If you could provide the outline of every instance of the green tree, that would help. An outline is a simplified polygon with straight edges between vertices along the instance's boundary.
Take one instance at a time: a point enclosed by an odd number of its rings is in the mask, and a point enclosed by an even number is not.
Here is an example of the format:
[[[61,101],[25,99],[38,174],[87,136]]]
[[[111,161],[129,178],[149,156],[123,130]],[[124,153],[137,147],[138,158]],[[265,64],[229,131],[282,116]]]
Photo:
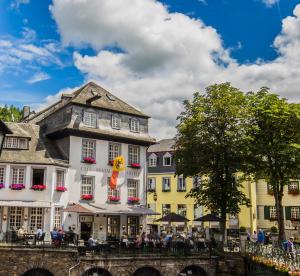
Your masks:
[[[0,107],[0,119],[6,122],[10,122],[15,121],[13,122],[18,122],[21,120],[22,116],[22,111],[18,108],[12,105],[9,108],[6,104],[4,107]]]
[[[268,88],[264,87],[256,93],[250,93],[248,97],[252,117],[250,122],[252,127],[248,129],[248,149],[249,158],[247,159],[248,171],[254,174],[257,179],[265,179],[273,189],[278,222],[279,236],[280,240],[284,240],[285,236],[284,233],[285,231],[282,202],[284,186],[288,184],[291,178],[295,178],[299,175],[300,167],[300,150],[299,146],[300,126],[300,118],[299,105],[288,103],[286,99],[282,98],[275,94],[270,93]]]
[[[200,176],[203,180],[201,184],[190,191],[187,196],[195,198],[196,204],[205,206],[213,212],[219,214],[223,220],[221,227],[224,242],[226,227],[226,218],[227,214],[238,214],[240,210],[240,205],[245,205],[250,206],[250,201],[241,190],[242,184],[242,179],[237,177],[245,160],[245,152],[243,149],[245,145],[247,124],[249,120],[248,116],[246,96],[240,91],[229,84],[231,83],[224,83],[222,84],[209,86],[206,90],[206,94],[195,93],[193,100],[184,102],[184,110],[179,117],[180,122],[177,127],[178,132],[176,137],[175,150],[176,174],[187,176]]]

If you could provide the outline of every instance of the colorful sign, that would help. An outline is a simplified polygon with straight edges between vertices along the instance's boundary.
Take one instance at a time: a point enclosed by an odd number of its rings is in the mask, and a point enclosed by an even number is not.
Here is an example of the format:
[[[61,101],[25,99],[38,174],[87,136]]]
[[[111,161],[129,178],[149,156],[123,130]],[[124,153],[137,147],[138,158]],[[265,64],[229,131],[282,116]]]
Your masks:
[[[119,156],[114,159],[112,175],[110,179],[110,187],[112,190],[116,189],[117,183],[119,177],[119,173],[125,170],[125,160],[123,156]]]

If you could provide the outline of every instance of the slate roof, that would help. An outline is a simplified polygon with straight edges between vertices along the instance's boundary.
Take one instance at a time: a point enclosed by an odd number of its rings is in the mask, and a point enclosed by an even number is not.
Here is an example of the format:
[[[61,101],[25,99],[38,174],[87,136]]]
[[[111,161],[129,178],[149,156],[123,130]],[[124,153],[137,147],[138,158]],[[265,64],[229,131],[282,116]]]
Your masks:
[[[157,152],[170,152],[174,151],[175,140],[173,139],[165,139],[158,141],[156,144],[152,145],[148,148],[148,153]]]
[[[6,136],[23,137],[29,139],[29,149],[9,149],[3,148],[0,158],[0,162],[4,163],[29,164],[42,164],[51,165],[68,166],[68,162],[64,160],[58,149],[52,141],[45,137],[41,136],[40,132],[40,128],[38,125],[27,123],[16,123],[8,122],[7,125],[12,132],[13,133]]]
[[[90,82],[70,94],[62,94],[61,100],[48,107],[41,111],[29,117],[26,121],[37,122],[48,116],[54,112],[70,103],[108,110],[119,112],[127,114],[134,115],[146,118],[150,118],[140,111],[126,103],[109,92],[100,86],[93,82]],[[97,98],[89,103],[89,100],[93,99],[94,97]]]

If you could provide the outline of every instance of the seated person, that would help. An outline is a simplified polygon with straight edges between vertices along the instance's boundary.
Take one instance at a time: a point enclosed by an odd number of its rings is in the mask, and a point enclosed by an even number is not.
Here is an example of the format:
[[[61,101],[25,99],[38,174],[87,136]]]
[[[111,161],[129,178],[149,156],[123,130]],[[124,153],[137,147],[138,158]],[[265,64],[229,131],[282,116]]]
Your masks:
[[[92,249],[92,250],[96,250],[96,251],[100,250],[100,245],[96,243],[98,242],[91,236],[88,240],[88,247]]]
[[[41,225],[38,225],[35,235],[36,235],[36,239],[39,240],[41,240],[43,236],[43,232],[41,228]]]
[[[25,238],[25,236],[24,236],[26,233],[25,226],[21,226],[23,227],[20,227],[17,233],[17,236],[19,240],[24,240]]]
[[[57,244],[59,244],[58,236],[58,232],[56,228],[54,227],[52,231],[50,233],[52,241],[52,243]]]

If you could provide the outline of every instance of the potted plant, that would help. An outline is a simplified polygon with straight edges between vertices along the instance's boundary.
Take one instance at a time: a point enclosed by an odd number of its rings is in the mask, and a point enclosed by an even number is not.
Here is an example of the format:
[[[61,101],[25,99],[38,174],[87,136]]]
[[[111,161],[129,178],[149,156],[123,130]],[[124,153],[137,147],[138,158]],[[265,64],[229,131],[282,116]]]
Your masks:
[[[0,189],[4,188],[6,186],[2,183],[0,183]]]
[[[141,165],[138,163],[134,163],[130,164],[130,167],[133,168],[137,169],[141,168]]]
[[[96,162],[96,160],[92,157],[87,157],[83,158],[84,163],[93,164],[97,163]]]
[[[35,191],[41,191],[46,189],[46,185],[42,184],[36,184],[32,186],[31,189],[33,189]]]
[[[82,196],[81,194],[81,199],[84,200],[92,200],[93,199],[93,195],[87,194],[83,194]]]
[[[62,186],[56,186],[56,191],[63,192],[64,192],[68,189],[66,187]]]
[[[128,197],[128,203],[131,204],[135,204],[139,202],[141,200],[137,197]]]
[[[11,190],[21,190],[25,188],[25,185],[23,184],[11,184],[10,187]]]
[[[120,197],[118,196],[108,196],[108,200],[111,202],[119,202],[120,201]]]

